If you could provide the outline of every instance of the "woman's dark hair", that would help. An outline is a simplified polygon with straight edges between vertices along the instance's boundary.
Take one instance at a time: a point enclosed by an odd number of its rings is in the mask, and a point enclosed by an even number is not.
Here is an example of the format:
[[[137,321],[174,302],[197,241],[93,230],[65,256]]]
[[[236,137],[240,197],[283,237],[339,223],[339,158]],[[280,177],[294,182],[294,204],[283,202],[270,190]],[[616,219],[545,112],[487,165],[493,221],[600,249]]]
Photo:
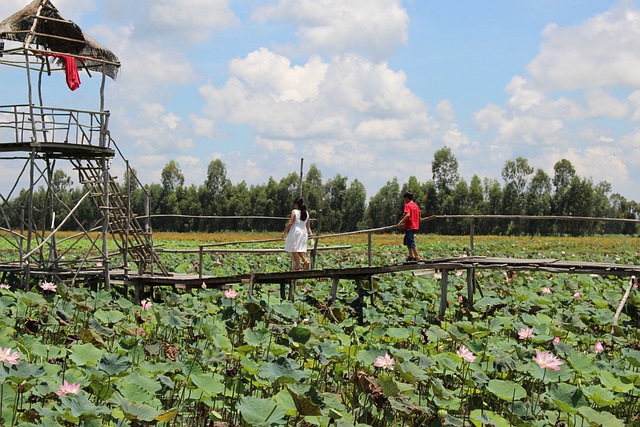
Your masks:
[[[296,204],[301,212],[301,220],[304,221],[306,220],[308,215],[307,210],[307,208],[303,197],[301,196],[294,200],[294,204]]]

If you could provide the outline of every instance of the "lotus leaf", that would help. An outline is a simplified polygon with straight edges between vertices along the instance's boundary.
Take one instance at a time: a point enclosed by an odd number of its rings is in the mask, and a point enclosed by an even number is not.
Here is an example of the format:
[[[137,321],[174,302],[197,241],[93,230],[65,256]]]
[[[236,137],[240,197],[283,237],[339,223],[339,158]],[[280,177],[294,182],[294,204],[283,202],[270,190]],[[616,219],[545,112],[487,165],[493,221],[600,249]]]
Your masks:
[[[622,348],[622,353],[625,357],[627,361],[633,365],[635,367],[640,367],[640,351],[629,348],[624,348],[623,350]]]
[[[616,417],[612,414],[608,412],[604,411],[597,411],[589,407],[582,407],[579,409],[579,413],[591,426],[614,427],[623,427],[625,426],[624,422]]]
[[[257,375],[266,380],[273,382],[282,379],[287,380],[284,382],[300,381],[310,376],[310,372],[302,370],[298,364],[294,361],[286,358],[281,357],[274,362],[266,362],[262,364]]]
[[[163,412],[143,403],[136,403],[129,400],[117,393],[116,393],[111,397],[110,401],[119,406],[126,418],[133,421],[152,421],[163,414]]]
[[[73,417],[86,419],[93,418],[109,413],[110,412],[106,408],[98,406],[88,400],[84,392],[72,395],[60,396],[60,407],[63,411],[68,410]]]
[[[594,362],[594,358],[592,354],[584,354],[577,351],[573,351],[568,354],[567,359],[570,365],[579,373],[589,379],[591,378],[593,373],[598,372]]]
[[[589,402],[580,389],[572,384],[560,383],[553,383],[549,389],[549,397],[558,410],[562,412],[567,412],[571,414],[576,414],[579,408],[585,406],[589,406]]]
[[[311,332],[308,328],[300,327],[293,327],[288,333],[289,338],[295,342],[302,344],[306,344],[312,336]]]
[[[494,412],[485,410],[475,409],[470,413],[470,419],[474,426],[479,427],[489,426],[502,427],[508,427],[512,425],[509,421]]]
[[[274,312],[279,314],[287,319],[295,319],[300,316],[298,311],[295,307],[293,303],[285,300],[279,304],[275,304],[270,307]]]
[[[94,317],[99,320],[105,324],[109,324],[111,325],[116,323],[120,321],[125,317],[123,313],[119,311],[113,310],[105,310],[99,309],[94,313]]]
[[[210,373],[200,373],[198,374],[192,373],[189,378],[196,387],[200,390],[204,392],[207,396],[214,395],[218,395],[223,393],[225,388],[224,384],[223,379],[220,375],[214,375]]]
[[[245,422],[255,427],[267,427],[276,426],[284,423],[286,418],[286,414],[284,410],[277,406],[273,399],[261,399],[253,397],[243,397],[238,404],[237,407],[241,414]]]
[[[121,355],[115,354],[111,354],[107,353],[102,355],[98,364],[98,368],[102,370],[111,376],[120,374],[127,370],[131,364],[131,363],[128,359]]]
[[[322,401],[316,390],[311,387],[298,384],[289,384],[287,388],[293,400],[298,413],[303,416],[318,416],[322,414],[321,409]]]
[[[271,332],[266,328],[263,327],[261,328],[246,329],[243,333],[246,344],[255,348],[265,348],[270,343],[271,339]]]
[[[497,397],[503,400],[511,402],[513,400],[521,400],[527,396],[526,390],[520,385],[512,381],[504,380],[493,379],[488,382],[487,389],[488,390]]]
[[[583,387],[583,391],[585,395],[589,398],[591,402],[601,407],[607,407],[615,404],[617,400],[614,394],[610,390],[599,385],[593,385],[591,386]]]

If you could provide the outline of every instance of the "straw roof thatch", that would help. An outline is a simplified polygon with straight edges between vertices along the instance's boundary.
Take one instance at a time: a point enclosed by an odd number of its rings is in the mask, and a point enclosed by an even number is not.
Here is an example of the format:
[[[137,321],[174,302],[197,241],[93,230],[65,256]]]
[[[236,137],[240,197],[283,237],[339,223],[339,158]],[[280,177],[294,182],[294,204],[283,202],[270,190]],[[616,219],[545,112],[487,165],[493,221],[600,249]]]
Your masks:
[[[0,22],[0,39],[10,40],[24,43],[26,49],[35,54],[38,50],[79,57],[83,60],[78,62],[78,66],[102,73],[104,64],[105,74],[113,79],[117,77],[120,63],[116,55],[111,51],[84,33],[78,25],[62,17],[56,7],[48,0],[35,0],[21,10]],[[62,59],[58,59],[58,63],[62,63]]]

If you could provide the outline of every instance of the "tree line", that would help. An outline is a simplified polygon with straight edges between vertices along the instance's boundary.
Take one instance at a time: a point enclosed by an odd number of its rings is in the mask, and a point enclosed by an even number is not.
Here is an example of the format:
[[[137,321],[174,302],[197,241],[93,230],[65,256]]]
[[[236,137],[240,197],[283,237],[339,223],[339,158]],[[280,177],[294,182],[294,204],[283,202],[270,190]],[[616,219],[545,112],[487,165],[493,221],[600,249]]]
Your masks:
[[[234,184],[227,176],[227,168],[220,159],[210,162],[204,184],[186,186],[180,165],[172,160],[162,168],[161,182],[138,186],[134,170],[126,174],[122,183],[117,183],[122,193],[131,188],[131,206],[138,215],[145,212],[146,194],[150,196],[148,205],[153,229],[159,231],[187,232],[242,231],[274,231],[282,229],[292,207],[292,201],[300,192],[300,184],[316,230],[324,232],[341,232],[395,225],[402,213],[402,193],[409,189],[425,215],[510,215],[598,217],[640,219],[640,204],[612,191],[611,185],[605,181],[596,183],[590,178],[579,176],[570,161],[563,159],[555,163],[553,177],[540,168],[536,170],[522,157],[506,161],[501,171],[502,181],[474,176],[468,182],[460,177],[457,159],[449,147],[443,147],[434,153],[432,164],[432,179],[421,183],[414,175],[401,185],[395,177],[368,199],[364,185],[357,179],[352,180],[339,174],[324,181],[321,171],[313,164],[302,179],[294,172],[278,181],[271,178],[264,184],[248,186],[244,181]],[[490,218],[474,220],[474,233],[504,235],[518,234],[547,235],[638,234],[638,224],[630,222],[564,221]],[[74,206],[84,194],[63,171],[56,170],[50,184],[59,208]],[[469,219],[452,218],[430,222],[423,226],[424,231],[445,234],[469,234]],[[84,202],[78,209],[78,223],[65,223],[66,229],[88,228],[101,220],[100,210]],[[29,193],[23,189],[18,196],[8,202],[9,211],[16,215],[25,204]],[[48,195],[45,187],[39,187],[33,194],[34,206],[43,206]],[[34,220],[47,224],[46,211],[35,209]]]

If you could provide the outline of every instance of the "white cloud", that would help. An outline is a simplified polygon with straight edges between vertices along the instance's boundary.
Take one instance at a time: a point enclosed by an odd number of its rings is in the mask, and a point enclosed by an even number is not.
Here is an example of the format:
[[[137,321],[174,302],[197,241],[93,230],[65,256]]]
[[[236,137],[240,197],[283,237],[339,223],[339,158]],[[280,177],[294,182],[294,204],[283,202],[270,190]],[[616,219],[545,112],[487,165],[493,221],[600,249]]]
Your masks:
[[[149,22],[153,32],[165,32],[192,41],[201,41],[207,39],[213,29],[224,29],[237,24],[238,20],[230,8],[228,0],[181,0],[177,2],[173,0],[154,0],[149,3]]]
[[[195,114],[191,114],[189,118],[191,125],[193,131],[196,136],[202,136],[213,137],[216,127],[216,121]]]
[[[290,23],[297,26],[301,49],[306,52],[322,51],[331,54],[340,54],[348,52],[357,52],[378,59],[384,58],[392,52],[399,43],[407,44],[409,18],[407,12],[402,6],[400,0],[279,0],[277,4],[258,8],[254,11],[253,18],[261,22],[273,19]]]
[[[621,2],[618,6],[604,13],[596,15],[579,25],[564,28],[552,23],[544,31],[540,52],[526,68],[536,85],[547,89],[564,91],[588,88],[629,86],[640,87],[640,74],[629,70],[640,70],[640,57],[637,53],[637,47],[640,43],[640,11],[632,8],[630,2]]]
[[[176,115],[172,113],[169,113],[161,117],[162,122],[167,126],[170,130],[175,131],[177,127],[181,120],[181,118]]]
[[[290,153],[294,152],[295,148],[295,144],[291,141],[281,140],[271,140],[263,138],[258,138],[256,142],[256,146],[264,148],[266,151],[278,153],[282,152],[286,153]]]
[[[474,114],[474,122],[486,140],[495,148],[501,160],[524,155],[535,167],[542,167],[552,173],[552,166],[563,157],[571,161],[579,175],[597,181],[607,181],[613,184],[614,191],[622,192],[633,178],[629,173],[640,160],[640,138],[634,129],[640,121],[640,76],[635,72],[640,66],[640,59],[636,47],[640,42],[640,12],[630,7],[631,3],[624,2],[607,12],[596,15],[579,25],[562,28],[554,24],[545,28],[540,53],[527,65],[528,77],[516,76],[505,86],[510,97],[504,106],[488,105]],[[631,124],[629,118],[637,123]]]

